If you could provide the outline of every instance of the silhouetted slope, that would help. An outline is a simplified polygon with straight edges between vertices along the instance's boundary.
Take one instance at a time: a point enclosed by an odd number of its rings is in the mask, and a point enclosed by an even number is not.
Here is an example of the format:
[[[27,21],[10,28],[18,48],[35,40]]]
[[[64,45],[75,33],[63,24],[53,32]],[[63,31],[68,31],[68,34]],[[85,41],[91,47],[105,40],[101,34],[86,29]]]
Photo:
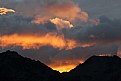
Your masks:
[[[53,70],[47,66],[42,63],[38,61],[30,60],[32,59],[21,57],[23,56],[18,55],[18,53],[12,51],[8,51],[6,52],[0,53],[0,81],[121,81],[121,58],[120,58],[116,56],[108,57],[93,56],[85,61],[85,63],[79,65],[74,69],[72,70],[68,73],[64,73],[60,74],[59,72]]]
[[[116,56],[108,57],[104,56],[106,57],[93,56],[92,57],[88,59],[85,63],[79,65],[74,69],[72,70],[68,73],[63,74],[63,81],[65,80],[68,81],[121,81],[121,60],[120,58]]]
[[[28,58],[25,58],[19,55],[18,54],[18,53],[12,51],[8,51],[6,52],[0,53],[0,81],[58,81],[58,78],[60,75],[58,72],[54,71],[50,68],[42,63],[38,62],[40,61],[35,61]]]

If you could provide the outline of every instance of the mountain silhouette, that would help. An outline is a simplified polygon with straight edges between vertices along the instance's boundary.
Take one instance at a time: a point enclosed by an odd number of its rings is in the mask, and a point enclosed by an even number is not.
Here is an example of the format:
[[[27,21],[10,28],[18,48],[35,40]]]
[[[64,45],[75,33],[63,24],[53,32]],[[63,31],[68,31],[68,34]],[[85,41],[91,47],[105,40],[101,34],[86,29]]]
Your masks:
[[[121,81],[121,58],[120,58],[117,56],[93,56],[88,59],[82,64],[79,65],[75,68],[69,72],[65,73],[60,73],[51,69],[51,68],[42,63],[38,61],[32,60],[28,58],[23,57],[16,52],[12,51],[5,51],[7,52],[0,53],[0,81]]]
[[[111,57],[105,56],[93,56],[85,61],[84,63],[77,66],[76,68],[72,70],[68,73],[64,73],[63,78],[64,79],[67,81],[121,81],[121,58],[118,58],[120,57],[113,55],[115,56],[109,56]]]
[[[57,72],[53,70],[47,66],[42,63],[38,61],[32,60],[31,59],[20,56],[17,52],[11,51],[5,51],[7,52],[0,53],[0,81],[57,81],[59,74],[60,76],[59,72]]]

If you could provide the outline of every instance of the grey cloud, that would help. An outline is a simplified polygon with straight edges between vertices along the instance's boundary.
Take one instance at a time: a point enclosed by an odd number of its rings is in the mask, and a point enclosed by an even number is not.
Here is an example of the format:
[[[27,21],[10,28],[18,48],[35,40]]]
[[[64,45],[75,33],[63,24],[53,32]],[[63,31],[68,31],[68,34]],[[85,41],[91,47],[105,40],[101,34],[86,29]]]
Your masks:
[[[100,22],[98,25],[93,25],[79,26],[69,29],[63,29],[62,31],[65,35],[65,37],[78,40],[78,41],[85,42],[94,42],[98,43],[103,42],[107,42],[105,43],[110,42],[108,43],[120,41],[121,37],[121,30],[120,32],[121,28],[121,19],[111,19],[107,17],[103,16],[102,16],[99,18]]]
[[[112,20],[106,17],[102,16],[101,18],[100,16],[100,24],[96,26],[89,27],[86,29],[86,33],[84,33],[85,35],[84,39],[85,38],[87,40],[92,38],[89,36],[92,35],[95,37],[91,39],[94,39],[92,40],[105,41],[116,41],[120,39],[121,39],[121,31],[120,33],[121,27],[121,20],[115,20],[117,19]]]
[[[15,15],[11,14],[13,15],[4,16],[0,16],[0,34],[8,34],[21,33],[19,34],[26,33],[30,34],[34,33],[33,34],[35,33],[36,35],[36,33],[40,34],[38,33],[43,34],[49,32],[55,31],[56,29],[55,25],[50,22],[47,22],[47,23],[43,25],[39,25],[32,23],[33,18],[31,17],[26,17],[19,15],[13,14]]]

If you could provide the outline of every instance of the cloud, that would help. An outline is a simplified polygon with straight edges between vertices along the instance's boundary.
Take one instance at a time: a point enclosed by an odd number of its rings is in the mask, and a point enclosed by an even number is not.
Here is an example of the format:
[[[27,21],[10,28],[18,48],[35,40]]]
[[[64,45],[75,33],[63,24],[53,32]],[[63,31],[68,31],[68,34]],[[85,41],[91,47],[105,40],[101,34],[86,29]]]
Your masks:
[[[4,15],[9,12],[13,12],[14,14],[15,10],[11,9],[4,8],[0,8],[0,15]]]
[[[51,22],[55,24],[58,30],[60,30],[64,28],[70,28],[74,27],[70,22],[62,19],[56,18],[54,19],[50,19]]]
[[[88,20],[88,13],[84,11],[82,11],[78,4],[77,4],[70,0],[65,0],[67,1],[61,0],[62,1],[58,0],[49,0],[51,1],[45,0],[25,0],[23,1],[18,3],[16,7],[16,11],[24,15],[29,16],[35,17],[35,18],[34,22],[37,23],[41,23],[39,24],[45,23],[45,22],[50,20],[51,19],[58,17],[58,18],[65,19],[71,21],[75,21],[77,19],[83,22],[89,21]],[[29,5],[26,5],[27,4]]]
[[[34,34],[39,33],[37,34],[41,33],[42,34],[56,30],[56,26],[50,22],[47,23],[43,25],[37,25],[32,23],[33,18],[31,17],[27,17],[15,14],[11,15],[0,16],[0,34],[4,34],[2,35],[7,34],[15,34],[13,33],[24,34],[22,33],[26,34],[24,33],[28,34],[32,34],[33,33]]]
[[[103,41],[107,42],[105,41],[110,42],[120,41],[121,37],[121,31],[120,33],[121,27],[121,20],[115,20],[117,19],[112,20],[104,16],[103,16],[99,18],[100,20],[100,24],[98,24],[98,25],[85,28],[86,31],[83,33],[82,38],[84,38],[86,40],[93,40],[98,42],[98,41],[102,42],[100,41],[105,42]]]

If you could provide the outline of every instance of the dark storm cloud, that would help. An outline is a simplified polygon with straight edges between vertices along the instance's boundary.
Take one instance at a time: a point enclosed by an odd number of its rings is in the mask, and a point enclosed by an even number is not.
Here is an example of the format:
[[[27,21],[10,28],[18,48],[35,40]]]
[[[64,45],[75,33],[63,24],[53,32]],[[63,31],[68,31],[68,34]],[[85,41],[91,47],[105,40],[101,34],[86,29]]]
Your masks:
[[[108,42],[115,41],[120,41],[121,37],[121,31],[120,33],[121,27],[121,20],[119,20],[113,19],[113,20],[108,18],[104,16],[103,16],[99,18],[100,20],[100,24],[99,24],[95,26],[90,26],[86,28],[87,27],[83,28],[86,29],[84,31],[86,32],[82,33],[82,36],[83,40],[91,40],[91,38],[94,42],[94,40],[98,42],[99,41],[103,41],[101,42],[106,41],[110,41]]]
[[[121,14],[120,16],[121,12],[121,9],[120,11],[121,3],[120,5],[121,1],[121,0],[73,0],[76,2],[81,5],[82,9],[87,10],[90,14],[91,17],[99,17],[103,15],[104,15],[111,18],[121,18]]]
[[[119,19],[111,19],[107,17],[103,16],[102,16],[99,18],[100,22],[98,25],[92,25],[80,26],[82,25],[78,26],[68,29],[62,29],[62,33],[64,34],[66,38],[75,39],[81,42],[86,42],[84,43],[89,42],[87,43],[95,42],[97,44],[103,42],[101,43],[105,43],[110,42],[108,43],[116,42],[120,41],[121,37],[121,31],[120,33],[121,27],[121,20]]]
[[[38,33],[42,34],[43,32],[43,34],[49,32],[56,30],[56,29],[55,25],[50,22],[48,22],[43,25],[39,25],[32,23],[33,18],[31,17],[27,17],[14,14],[13,16],[13,14],[11,15],[6,16],[8,15],[3,16],[5,15],[0,16],[0,34],[12,34],[16,33],[20,34],[24,33],[29,34],[40,34]]]

